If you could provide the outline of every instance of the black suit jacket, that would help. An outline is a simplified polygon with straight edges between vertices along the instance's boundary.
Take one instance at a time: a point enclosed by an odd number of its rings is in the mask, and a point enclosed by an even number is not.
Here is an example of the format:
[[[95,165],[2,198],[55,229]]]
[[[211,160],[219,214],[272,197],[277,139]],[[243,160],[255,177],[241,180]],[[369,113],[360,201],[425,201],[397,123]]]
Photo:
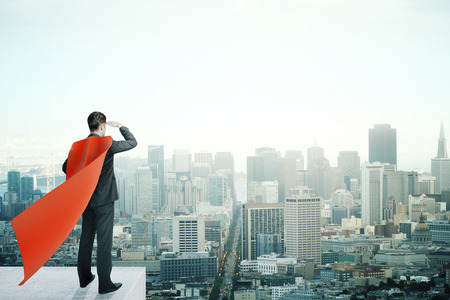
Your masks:
[[[89,202],[91,206],[100,206],[115,201],[119,198],[114,170],[114,154],[132,149],[137,146],[137,141],[131,132],[124,126],[120,126],[120,132],[126,140],[120,141],[113,141],[111,146],[107,151],[97,186],[93,193]],[[67,158],[62,167],[63,172],[66,173],[67,163]],[[99,136],[95,134],[91,134],[87,137],[94,136]]]

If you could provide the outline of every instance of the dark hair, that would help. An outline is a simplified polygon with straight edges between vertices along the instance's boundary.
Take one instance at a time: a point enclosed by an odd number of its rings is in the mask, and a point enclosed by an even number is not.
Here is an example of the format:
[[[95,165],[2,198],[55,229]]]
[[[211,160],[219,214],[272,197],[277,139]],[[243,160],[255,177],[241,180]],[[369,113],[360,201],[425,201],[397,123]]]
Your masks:
[[[106,123],[106,117],[103,113],[96,111],[94,111],[89,115],[87,120],[89,128],[91,132],[96,130],[99,129],[100,125],[104,123]]]

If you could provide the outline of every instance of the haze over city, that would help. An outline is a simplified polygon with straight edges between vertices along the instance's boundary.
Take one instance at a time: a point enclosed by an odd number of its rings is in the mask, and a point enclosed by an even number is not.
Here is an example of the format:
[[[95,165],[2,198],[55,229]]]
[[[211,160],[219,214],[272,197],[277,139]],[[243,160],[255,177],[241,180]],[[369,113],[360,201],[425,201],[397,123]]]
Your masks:
[[[235,158],[237,171],[246,171],[245,157],[253,154],[256,147],[269,146],[281,151],[296,149],[305,151],[315,143],[325,149],[325,155],[334,166],[340,150],[358,150],[362,161],[368,160],[368,130],[375,124],[388,123],[398,130],[398,169],[430,171],[430,158],[435,157],[441,119],[450,128],[449,108],[450,88],[448,84],[450,61],[449,57],[450,5],[444,1],[333,1],[217,1],[137,1],[113,4],[109,2],[2,1],[0,8],[0,98],[2,102],[2,122],[4,130],[0,131],[0,163],[5,165],[7,156],[15,155],[17,163],[44,161],[47,154],[54,153],[56,161],[64,161],[73,141],[87,137],[86,117],[93,110],[103,111],[109,119],[125,123],[135,134],[140,144],[129,156],[146,157],[148,144],[164,144],[167,157],[176,149],[231,151]],[[110,127],[107,133],[118,139],[121,135]]]
[[[4,298],[96,298],[98,294],[109,294],[116,299],[257,300],[328,299],[450,299],[450,163],[446,137],[450,138],[450,5],[449,1],[265,0],[204,0],[60,1],[0,0],[0,248],[0,289]]]

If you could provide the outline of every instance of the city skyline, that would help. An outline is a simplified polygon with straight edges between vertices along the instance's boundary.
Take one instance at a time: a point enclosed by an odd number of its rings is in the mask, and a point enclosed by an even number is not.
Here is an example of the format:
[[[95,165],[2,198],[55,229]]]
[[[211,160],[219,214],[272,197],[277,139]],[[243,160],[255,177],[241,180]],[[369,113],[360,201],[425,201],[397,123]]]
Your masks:
[[[32,150],[34,146],[15,147],[12,143],[3,145],[0,142],[0,167],[6,167],[8,158],[13,156],[17,165],[38,165],[46,163],[50,155],[54,154],[54,164],[62,163],[65,158],[64,153],[58,152],[51,152],[43,151],[42,147],[33,155],[29,154],[29,150]],[[411,170],[431,172],[431,160],[437,157],[440,145],[441,129],[446,127],[444,123],[441,119],[439,128],[436,131],[436,139],[428,158],[424,153],[419,160],[412,160],[407,165],[401,157],[406,154],[398,151],[398,170],[410,171]],[[361,151],[357,149],[340,149],[338,145],[333,148],[339,150],[333,151],[332,155],[328,154],[327,148],[318,143],[318,146],[324,149],[325,156],[330,162],[331,166],[338,167],[338,162],[339,152],[344,151],[356,151],[360,157],[361,164],[369,161],[368,131],[371,127],[366,128],[367,144],[365,151]],[[212,151],[208,149],[192,150],[187,147],[174,148],[169,145],[162,145],[166,149],[163,156],[167,159],[172,159],[173,153],[180,151],[187,151],[192,155],[205,152],[212,153],[224,152],[220,149],[216,151]],[[247,169],[247,157],[253,156],[257,148],[263,148],[268,145],[258,145],[248,155],[241,156],[235,155],[235,151],[231,150],[236,162],[236,171],[246,173]],[[126,157],[138,158],[144,160],[148,160],[148,149],[149,145],[143,145],[138,143],[137,149],[140,150],[137,154],[127,155],[122,155]],[[283,157],[285,156],[287,151],[302,151],[304,159],[307,159],[307,149],[314,146],[312,145],[306,145],[302,148],[290,149],[281,149],[275,146],[274,149],[280,152]],[[114,128],[110,128],[106,135],[111,135],[114,139],[121,140],[120,133],[114,132]],[[410,153],[405,155],[410,157],[414,153]],[[401,148],[397,141],[397,149]],[[67,148],[70,150],[71,143]],[[193,156],[192,162],[196,161]],[[48,151],[53,149],[47,148]],[[379,124],[372,124],[372,126]]]
[[[0,98],[2,102],[2,123],[6,129],[0,133],[0,164],[8,154],[42,156],[54,152],[56,161],[64,160],[73,141],[87,137],[86,117],[93,110],[103,111],[109,119],[122,122],[135,132],[139,145],[131,155],[146,158],[147,145],[165,145],[168,156],[176,149],[231,151],[235,155],[237,171],[245,171],[245,158],[258,147],[274,147],[282,151],[296,149],[305,151],[315,142],[325,149],[325,155],[334,166],[340,150],[358,151],[362,161],[368,160],[367,130],[375,124],[390,124],[397,129],[399,170],[430,169],[430,158],[435,157],[441,119],[449,127],[450,120],[446,114],[449,108],[450,88],[446,82],[450,71],[449,4],[443,1],[423,3],[416,1],[339,2],[303,1],[287,1],[282,5],[266,1],[234,1],[215,3],[202,1],[142,2],[109,4],[101,1],[90,5],[90,11],[81,3],[41,1],[39,6],[30,1],[3,2],[0,11],[2,16],[0,60]],[[119,138],[119,134],[110,128],[107,133]]]

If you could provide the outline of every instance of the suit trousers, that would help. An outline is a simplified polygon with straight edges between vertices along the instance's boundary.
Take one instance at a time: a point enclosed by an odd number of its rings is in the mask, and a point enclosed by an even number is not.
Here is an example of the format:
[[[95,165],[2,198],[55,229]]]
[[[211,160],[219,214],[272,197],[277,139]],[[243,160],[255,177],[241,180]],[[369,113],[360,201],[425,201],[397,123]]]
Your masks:
[[[92,206],[88,204],[82,216],[82,230],[78,255],[78,263],[77,267],[80,285],[88,283],[92,277],[91,268],[92,252],[95,235],[97,232],[97,271],[99,283],[99,291],[103,291],[112,287],[113,283],[110,278],[112,267],[112,256],[111,256],[113,232],[114,216],[114,201],[104,205],[98,206]]]

